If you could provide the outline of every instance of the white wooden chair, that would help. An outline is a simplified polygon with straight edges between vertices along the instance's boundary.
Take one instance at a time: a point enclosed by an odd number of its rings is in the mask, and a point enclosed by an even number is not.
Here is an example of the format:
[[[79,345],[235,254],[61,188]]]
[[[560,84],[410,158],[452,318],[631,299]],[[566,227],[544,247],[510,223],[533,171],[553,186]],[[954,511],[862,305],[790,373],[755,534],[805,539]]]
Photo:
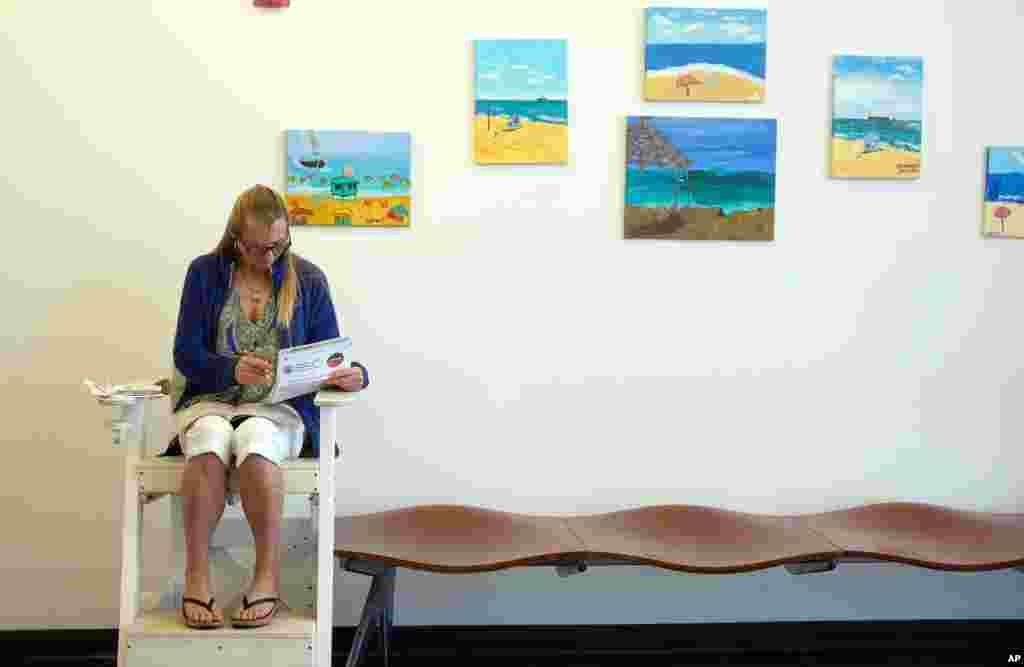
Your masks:
[[[320,451],[329,454],[318,459],[299,459],[282,463],[285,493],[308,496],[308,516],[301,518],[297,539],[289,536],[287,512],[282,524],[282,596],[289,606],[266,628],[234,629],[227,619],[234,607],[225,600],[217,600],[227,620],[223,629],[197,630],[185,627],[180,618],[185,552],[182,501],[179,491],[186,462],[182,456],[160,456],[167,444],[158,442],[154,452],[147,436],[157,411],[169,416],[166,394],[151,396],[119,396],[97,399],[116,413],[109,422],[114,444],[125,449],[123,495],[122,562],[117,666],[136,667],[155,665],[207,665],[249,667],[298,665],[320,667],[331,666],[333,617],[335,513],[335,457],[338,429],[337,416],[341,407],[361,398],[361,394],[324,389],[314,399],[321,416]],[[144,592],[140,590],[142,570],[144,511],[149,504],[167,495],[171,501],[171,525],[173,545],[173,576],[165,592]],[[231,562],[229,545],[216,544],[216,531],[211,543],[211,568]],[[302,576],[304,598],[287,597],[286,579]],[[238,473],[234,467],[227,491],[237,499]],[[224,519],[233,511],[228,507]]]

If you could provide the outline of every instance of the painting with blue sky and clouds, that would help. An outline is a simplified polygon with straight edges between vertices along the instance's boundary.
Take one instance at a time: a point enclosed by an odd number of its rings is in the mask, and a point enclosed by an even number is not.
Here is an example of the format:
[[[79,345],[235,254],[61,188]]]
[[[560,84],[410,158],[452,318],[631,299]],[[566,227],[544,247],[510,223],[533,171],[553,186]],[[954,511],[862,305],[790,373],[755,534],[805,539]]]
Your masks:
[[[567,41],[563,39],[532,39],[528,40],[481,40],[474,42],[475,76],[474,155],[478,164],[565,164],[568,160],[568,96]]]
[[[767,10],[747,9],[648,8],[645,13],[646,27],[644,97],[651,101],[763,102],[766,94]]]
[[[920,57],[843,56],[833,58],[832,176],[842,178],[918,178],[921,170],[922,133],[923,61]]]
[[[987,152],[986,187],[984,202],[985,235],[1000,237],[1024,237],[1024,146],[990,147]]]

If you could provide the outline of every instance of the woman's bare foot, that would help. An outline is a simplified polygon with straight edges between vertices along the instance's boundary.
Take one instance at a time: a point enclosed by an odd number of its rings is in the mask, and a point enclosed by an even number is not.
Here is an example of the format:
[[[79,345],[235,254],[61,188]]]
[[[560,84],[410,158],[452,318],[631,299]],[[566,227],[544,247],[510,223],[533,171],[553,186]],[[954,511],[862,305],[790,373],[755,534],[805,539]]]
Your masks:
[[[197,604],[183,603],[183,613],[190,622],[201,624],[213,622],[224,623],[223,615],[217,604],[212,605],[213,613]],[[211,596],[208,578],[190,577],[186,575],[186,584],[183,597],[198,600],[205,603],[210,602]]]

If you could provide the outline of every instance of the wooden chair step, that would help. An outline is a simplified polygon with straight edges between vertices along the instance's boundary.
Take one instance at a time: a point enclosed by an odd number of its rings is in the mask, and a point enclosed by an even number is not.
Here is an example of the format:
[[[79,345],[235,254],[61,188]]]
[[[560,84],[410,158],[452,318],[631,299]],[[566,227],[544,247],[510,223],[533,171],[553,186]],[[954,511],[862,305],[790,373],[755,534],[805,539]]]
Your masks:
[[[206,630],[193,630],[184,625],[177,610],[146,611],[135,622],[119,629],[125,636],[125,659],[132,667],[154,665],[211,665],[236,667],[270,667],[312,665],[316,622],[312,610],[283,610],[271,625],[260,628],[243,629],[231,627],[229,620],[223,628]],[[227,609],[223,611],[227,617],[232,610]]]
[[[178,494],[181,482],[185,467],[184,457],[159,457],[139,460],[135,463],[134,470],[145,494]],[[281,465],[285,494],[303,494],[316,492],[319,473],[319,462],[315,458],[284,461]],[[232,474],[237,478],[237,472]]]

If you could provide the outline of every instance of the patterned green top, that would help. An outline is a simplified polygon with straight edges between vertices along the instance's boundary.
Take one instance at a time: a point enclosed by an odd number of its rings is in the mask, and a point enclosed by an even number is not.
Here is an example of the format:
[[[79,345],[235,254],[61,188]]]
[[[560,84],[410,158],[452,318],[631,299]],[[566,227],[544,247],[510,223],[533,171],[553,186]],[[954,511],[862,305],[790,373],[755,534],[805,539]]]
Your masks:
[[[278,305],[277,294],[272,290],[269,304],[264,309],[262,318],[254,322],[249,320],[242,307],[240,292],[237,286],[233,289],[219,317],[216,353],[227,356],[237,356],[243,354],[254,354],[274,363],[279,349],[279,342],[276,324]],[[180,407],[180,411],[202,401],[211,401],[235,404],[260,402],[269,394],[276,370],[276,366],[272,369],[271,384],[235,385],[221,392],[195,396]],[[175,368],[175,381],[172,387],[172,400],[177,401],[184,391],[185,379]]]

